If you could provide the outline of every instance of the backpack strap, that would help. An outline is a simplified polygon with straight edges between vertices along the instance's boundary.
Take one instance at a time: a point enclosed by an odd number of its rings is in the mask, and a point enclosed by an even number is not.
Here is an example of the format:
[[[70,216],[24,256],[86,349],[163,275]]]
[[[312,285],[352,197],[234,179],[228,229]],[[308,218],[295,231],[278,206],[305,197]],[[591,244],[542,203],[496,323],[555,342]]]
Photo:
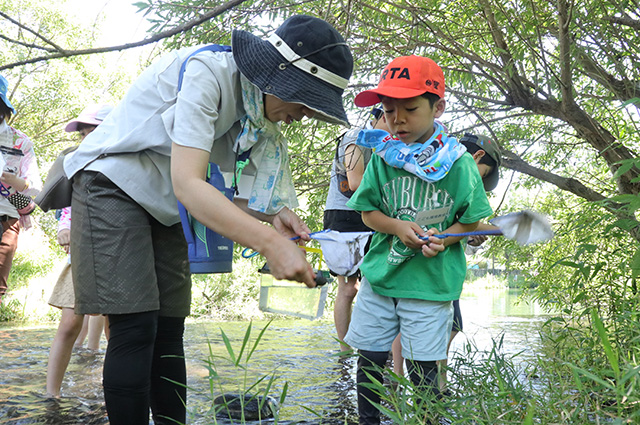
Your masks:
[[[186,58],[182,64],[179,74],[178,85],[178,91],[182,90],[181,89],[183,79],[183,75],[185,71],[187,63],[192,57],[204,51],[219,52],[232,52],[231,46],[213,44],[211,45],[207,45],[202,47],[191,54]]]
[[[187,63],[192,57],[204,51],[219,52],[231,52],[232,50],[231,46],[215,44],[212,44],[201,47],[189,55],[183,62],[180,69],[178,81],[178,91],[180,91],[182,85],[184,73],[186,69]],[[236,151],[236,166],[234,170],[234,177],[232,185],[236,195],[238,193],[237,182],[238,182],[243,168],[249,163],[248,159],[252,149],[249,150],[239,155]]]
[[[245,166],[249,164],[249,157],[252,151],[252,147],[246,151],[241,154],[236,153],[236,160],[232,184],[232,189],[234,190],[235,196],[239,194],[238,184],[243,170]]]

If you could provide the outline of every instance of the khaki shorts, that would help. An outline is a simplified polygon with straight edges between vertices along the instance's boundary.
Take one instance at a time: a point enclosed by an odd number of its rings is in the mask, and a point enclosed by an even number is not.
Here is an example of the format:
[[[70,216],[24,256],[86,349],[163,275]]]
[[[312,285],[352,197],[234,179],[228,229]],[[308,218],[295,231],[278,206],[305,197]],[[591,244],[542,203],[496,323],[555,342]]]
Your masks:
[[[71,266],[66,259],[65,262],[66,263],[61,272],[52,292],[48,302],[51,306],[59,308],[68,308],[73,309],[75,304],[75,297],[73,287],[73,282],[71,273]]]
[[[172,226],[164,226],[100,172],[81,171],[73,179],[73,190],[71,230],[71,244],[72,272],[76,297],[75,313],[80,314],[126,314],[153,311],[159,311],[160,316],[175,317],[186,317],[190,312],[191,284],[187,246],[180,222]]]

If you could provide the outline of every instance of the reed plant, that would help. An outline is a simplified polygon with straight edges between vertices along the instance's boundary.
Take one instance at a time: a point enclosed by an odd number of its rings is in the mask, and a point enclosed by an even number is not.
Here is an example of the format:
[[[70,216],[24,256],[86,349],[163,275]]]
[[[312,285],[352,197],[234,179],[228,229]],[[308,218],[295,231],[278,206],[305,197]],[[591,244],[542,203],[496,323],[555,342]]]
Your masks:
[[[383,398],[378,407],[385,418],[382,423],[410,425],[461,424],[487,425],[491,424],[512,425],[552,424],[559,425],[612,424],[616,425],[640,423],[640,370],[635,357],[620,361],[621,354],[611,340],[604,324],[593,311],[591,317],[595,339],[590,349],[601,353],[600,361],[580,363],[570,353],[567,360],[561,357],[571,352],[570,345],[549,344],[549,328],[541,331],[546,344],[537,351],[505,352],[504,336],[494,339],[490,349],[481,350],[469,339],[462,348],[454,352],[450,361],[448,390],[443,397],[419,390],[406,377],[397,375],[387,369],[383,370],[383,382],[373,382],[369,386]],[[560,321],[557,317],[548,323]],[[583,346],[579,352],[586,353]]]
[[[640,366],[637,361],[640,350],[637,337],[631,344],[616,339],[615,333],[610,330],[616,326],[606,324],[594,309],[589,309],[581,322],[558,317],[549,321],[543,329],[542,336],[544,347],[544,355],[538,356],[537,360],[541,375],[541,382],[545,396],[544,416],[557,418],[558,423],[577,424],[598,423],[617,424],[633,424],[640,423]],[[640,331],[639,322],[627,322],[627,333],[632,334]],[[625,314],[617,317],[618,321],[624,320]]]
[[[405,376],[399,376],[387,368],[383,372],[383,382],[373,381],[369,387],[382,396],[382,402],[376,407],[394,424],[416,425],[433,424],[526,424],[533,415],[535,405],[533,404],[531,383],[527,378],[526,366],[519,362],[522,353],[507,354],[502,351],[503,337],[493,341],[491,350],[479,350],[472,341],[468,341],[462,349],[454,354],[448,370],[451,382],[445,395],[436,395],[432,392],[419,389]]]
[[[208,345],[209,349],[208,357],[203,360],[208,374],[208,397],[211,407],[207,415],[214,424],[218,424],[218,420],[224,420],[224,424],[237,424],[270,422],[277,425],[279,420],[279,407],[284,404],[288,389],[288,382],[284,383],[276,396],[276,382],[278,378],[275,370],[255,376],[251,371],[250,365],[253,355],[258,347],[263,336],[272,321],[269,321],[252,340],[253,326],[250,322],[239,346],[235,348],[223,329],[219,330],[226,349],[226,356],[215,355],[210,341]],[[226,374],[219,372],[221,363]],[[234,372],[229,374],[229,365]]]

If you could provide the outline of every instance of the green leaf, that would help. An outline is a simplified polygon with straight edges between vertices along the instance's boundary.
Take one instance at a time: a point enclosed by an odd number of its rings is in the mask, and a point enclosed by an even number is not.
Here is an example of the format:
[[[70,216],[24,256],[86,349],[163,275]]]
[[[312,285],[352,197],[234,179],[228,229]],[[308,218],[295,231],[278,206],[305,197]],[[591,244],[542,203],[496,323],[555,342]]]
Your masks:
[[[279,400],[279,404],[282,406],[284,403],[287,395],[288,389],[288,381],[285,381],[281,394]]]
[[[640,164],[640,160],[635,158],[631,159],[629,159],[618,162],[620,166],[613,175],[611,178],[616,179],[630,170],[635,167],[638,167],[638,164]]]
[[[606,329],[595,308],[591,310],[591,314],[592,320],[596,328],[606,355],[613,370],[616,378],[620,376],[620,371],[618,361],[618,355],[613,349],[609,340],[608,335]]]
[[[141,11],[149,8],[152,6],[148,3],[144,2],[137,2],[132,5],[138,8],[138,11]]]
[[[576,383],[576,387],[581,393],[584,389],[584,387],[581,380],[580,376],[575,368],[571,368],[574,380],[575,385]]]
[[[271,319],[264,327],[258,335],[254,344],[251,350],[247,356],[247,362],[249,361],[260,342],[263,336],[267,329],[270,325],[272,323],[273,319]]]
[[[235,357],[234,351],[231,345],[230,341],[221,327],[220,329],[222,338],[226,348],[229,356],[233,364],[237,366],[236,355]]]
[[[598,383],[604,387],[611,390],[615,390],[615,388],[611,383],[604,380],[592,373],[588,371],[571,364],[567,365],[572,369],[576,371],[576,372],[589,378],[595,382]]]
[[[584,292],[580,292],[573,298],[572,302],[577,304],[587,298],[588,298],[587,294]]]
[[[626,372],[620,379],[620,384],[623,385],[630,379],[633,378],[638,379],[640,372],[640,365],[637,365]]]
[[[634,104],[640,104],[640,98],[639,98],[635,97],[637,98],[632,98],[622,103],[620,109],[624,108],[627,106]]]
[[[252,327],[252,323],[251,321],[247,327],[243,340],[240,351],[238,354],[236,362],[236,366],[238,366],[239,362],[240,362],[245,349],[248,343],[250,336]]]
[[[523,425],[533,425],[533,418],[535,411],[535,404],[532,402],[530,402],[527,409],[527,413],[524,422],[523,420]]]
[[[574,268],[577,268],[580,269],[582,264],[574,262],[565,260],[560,261],[556,262],[556,264],[563,265]]]
[[[631,260],[632,278],[637,278],[640,274],[640,247],[639,247],[634,254]]]

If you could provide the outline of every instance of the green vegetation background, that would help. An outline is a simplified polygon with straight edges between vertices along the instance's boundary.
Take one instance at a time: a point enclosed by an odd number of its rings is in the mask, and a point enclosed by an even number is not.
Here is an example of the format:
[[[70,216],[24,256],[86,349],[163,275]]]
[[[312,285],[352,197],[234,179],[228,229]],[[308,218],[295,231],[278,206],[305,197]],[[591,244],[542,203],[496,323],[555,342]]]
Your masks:
[[[58,152],[76,141],[61,128],[89,102],[116,103],[136,75],[162,51],[206,42],[229,43],[229,28],[242,28],[258,34],[271,31],[287,16],[298,12],[326,18],[344,34],[355,55],[355,70],[345,97],[352,123],[363,123],[366,111],[351,107],[354,94],[376,82],[378,72],[395,55],[420,54],[432,57],[443,67],[447,80],[447,113],[443,118],[452,133],[477,132],[488,134],[502,146],[504,154],[502,185],[491,200],[498,214],[530,209],[549,215],[557,236],[549,243],[525,247],[495,237],[485,254],[512,270],[523,270],[525,281],[536,283],[527,295],[559,312],[540,332],[547,349],[540,361],[551,380],[529,404],[519,404],[520,423],[533,423],[528,405],[544,417],[543,423],[639,423],[640,297],[636,281],[640,272],[640,229],[637,212],[640,207],[639,115],[640,89],[640,19],[637,2],[625,0],[547,1],[454,0],[326,1],[303,2],[280,0],[246,1],[189,30],[181,31],[181,26],[219,6],[218,2],[146,0],[136,4],[151,21],[150,34],[176,29],[176,35],[140,49],[133,56],[120,52],[74,56],[72,52],[94,46],[96,23],[83,23],[71,17],[63,2],[24,0],[0,0],[4,20],[0,22],[0,71],[10,81],[10,97],[19,112],[10,123],[33,138],[43,176]],[[296,186],[303,204],[299,212],[315,231],[320,229],[334,141],[343,129],[311,121],[286,127]],[[29,314],[54,319],[48,309],[35,313],[20,290],[40,288],[43,297],[63,257],[54,244],[55,223],[51,215],[34,214],[42,232],[32,247],[21,246],[10,281],[11,295],[0,312],[5,319],[16,320]],[[258,261],[236,260],[234,274],[196,281],[193,314],[215,317],[243,318],[256,307]],[[34,58],[60,56],[46,61]]]

